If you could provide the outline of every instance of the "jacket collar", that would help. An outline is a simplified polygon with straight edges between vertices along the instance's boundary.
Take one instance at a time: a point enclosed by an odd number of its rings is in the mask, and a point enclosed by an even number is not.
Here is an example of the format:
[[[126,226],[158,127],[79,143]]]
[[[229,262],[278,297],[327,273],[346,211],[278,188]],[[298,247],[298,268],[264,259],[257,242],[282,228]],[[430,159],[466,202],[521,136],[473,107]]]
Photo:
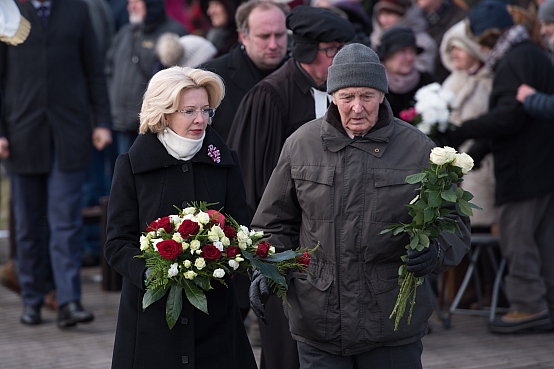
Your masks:
[[[331,102],[324,119],[321,129],[321,137],[323,142],[323,146],[330,151],[337,152],[348,146],[357,148],[377,157],[381,157],[384,153],[388,145],[389,139],[394,129],[392,111],[388,102],[385,98],[382,104],[379,105],[379,113],[376,125],[363,137],[350,138],[344,129],[341,121],[337,106]]]
[[[177,159],[170,155],[154,133],[140,134],[129,150],[129,156],[133,173],[137,174],[185,163],[185,161]],[[214,166],[225,167],[232,167],[236,164],[232,157],[231,151],[220,137],[210,125],[206,130],[206,135],[200,150],[190,161]]]

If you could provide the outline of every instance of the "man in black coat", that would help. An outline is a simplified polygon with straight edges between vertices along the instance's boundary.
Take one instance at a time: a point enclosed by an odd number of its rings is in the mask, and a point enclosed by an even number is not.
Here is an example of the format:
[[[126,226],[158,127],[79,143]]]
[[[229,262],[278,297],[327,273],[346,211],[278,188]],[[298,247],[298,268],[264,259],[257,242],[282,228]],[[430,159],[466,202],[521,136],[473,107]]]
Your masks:
[[[49,247],[59,307],[58,326],[63,328],[94,320],[93,314],[83,309],[80,303],[81,295],[80,283],[81,207],[81,192],[86,170],[90,162],[91,141],[99,151],[111,143],[111,123],[105,78],[103,74],[103,67],[86,4],[80,1],[64,0],[17,2],[20,12],[31,24],[31,31],[25,43],[17,46],[0,45],[0,88],[4,94],[4,108],[0,127],[0,158],[7,159],[5,163],[10,175],[13,205],[16,225],[17,255],[19,263],[19,279],[24,309],[20,322],[30,325],[42,323],[40,312],[47,289],[48,258],[47,251]],[[49,237],[43,230],[47,221],[49,229]],[[91,124],[91,115],[95,117],[94,128]]]
[[[293,32],[292,57],[279,69],[261,81],[245,95],[235,116],[228,139],[228,145],[238,152],[247,193],[247,202],[250,218],[254,215],[268,181],[279,157],[285,139],[303,124],[325,114],[329,101],[329,96],[326,92],[327,73],[335,55],[355,34],[354,26],[348,21],[328,9],[299,5],[288,14],[286,20],[287,28]],[[260,324],[260,332],[262,340],[262,369],[293,369],[299,367],[298,355],[295,342],[292,338],[288,329],[288,323],[284,315],[281,301],[275,297],[271,297],[266,306],[272,319],[269,325]]]
[[[258,82],[281,66],[287,55],[287,31],[285,23],[285,17],[289,10],[287,5],[266,0],[251,0],[240,5],[235,15],[239,36],[240,44],[237,45],[227,54],[201,65],[200,68],[215,72],[224,79],[227,94],[212,120],[212,126],[226,142],[237,109],[244,95]]]
[[[455,144],[471,138],[489,141],[494,157],[496,184],[496,202],[499,212],[498,220],[501,252],[508,262],[508,274],[506,278],[506,289],[511,311],[489,323],[489,330],[498,333],[513,333],[530,330],[535,332],[552,329],[551,317],[554,312],[554,257],[554,212],[554,168],[552,164],[554,128],[552,121],[530,116],[516,99],[517,88],[523,83],[533,86],[538,92],[554,94],[554,68],[543,51],[531,41],[524,27],[520,25],[515,25],[504,4],[493,0],[486,0],[477,4],[469,13],[471,37],[491,50],[485,65],[494,71],[493,86],[491,94],[488,113],[472,120],[466,121],[454,131],[447,133],[450,143]],[[470,150],[469,154],[475,157],[475,151]]]

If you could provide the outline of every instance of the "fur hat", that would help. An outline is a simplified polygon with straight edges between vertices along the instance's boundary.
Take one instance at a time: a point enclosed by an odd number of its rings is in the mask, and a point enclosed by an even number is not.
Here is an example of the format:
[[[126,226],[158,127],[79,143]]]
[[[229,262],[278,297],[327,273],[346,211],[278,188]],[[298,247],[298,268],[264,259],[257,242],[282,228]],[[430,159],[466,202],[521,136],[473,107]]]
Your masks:
[[[505,4],[497,0],[482,0],[472,7],[469,13],[468,17],[470,25],[470,29],[472,34],[477,37],[484,33],[486,30],[495,29],[502,31],[513,26],[514,24],[513,20]]]
[[[546,1],[542,3],[539,7],[538,11],[537,16],[538,21],[544,21],[554,23],[554,0],[546,0]]]
[[[217,50],[211,42],[200,36],[190,34],[181,37],[172,33],[165,33],[157,40],[155,51],[163,66],[168,67],[172,66],[191,67],[195,67],[212,59],[217,54]]]
[[[466,24],[467,20],[462,20],[453,26],[445,33],[441,42],[439,51],[442,63],[448,70],[452,71],[454,70],[454,66],[451,55],[452,48],[456,47],[463,50],[484,63],[489,55],[481,50],[480,45],[467,35],[465,31],[466,29]]]
[[[380,43],[376,50],[378,55],[381,60],[385,59],[396,52],[407,47],[415,47],[417,55],[424,51],[421,47],[417,46],[414,33],[411,29],[403,26],[393,26],[385,31],[381,36]]]
[[[328,70],[327,91],[330,94],[342,88],[357,87],[369,87],[388,93],[388,88],[385,67],[381,64],[377,55],[372,49],[362,44],[354,43],[345,46],[336,54],[331,65]]]
[[[286,27],[293,32],[292,39],[292,55],[294,59],[301,63],[311,63],[314,59],[317,53],[320,42],[330,42],[335,41],[345,43],[353,39],[355,35],[355,31],[353,25],[347,20],[327,9],[302,5],[298,5],[292,9],[286,18]]]

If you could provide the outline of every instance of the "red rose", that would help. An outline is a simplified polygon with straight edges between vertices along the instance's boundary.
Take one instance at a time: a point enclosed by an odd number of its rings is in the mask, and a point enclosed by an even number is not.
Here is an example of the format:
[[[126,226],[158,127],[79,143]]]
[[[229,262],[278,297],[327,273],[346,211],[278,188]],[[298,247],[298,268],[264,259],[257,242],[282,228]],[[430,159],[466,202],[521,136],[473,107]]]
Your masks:
[[[225,224],[223,231],[225,235],[227,238],[232,239],[236,237],[236,231],[233,227],[226,225]]]
[[[155,244],[160,254],[164,259],[171,260],[175,259],[182,251],[182,245],[174,240],[165,240]]]
[[[225,217],[219,212],[215,210],[208,210],[206,211],[210,218],[210,222],[214,224],[218,224],[221,228],[224,228],[225,221]]]
[[[178,231],[181,235],[181,237],[186,238],[190,238],[188,237],[194,236],[198,233],[200,229],[200,225],[197,223],[191,220],[187,219],[185,219],[181,224],[178,229]]]
[[[202,257],[207,260],[216,260],[221,257],[222,254],[220,250],[216,247],[210,244],[208,244],[204,246],[202,253]]]
[[[227,258],[232,258],[236,256],[239,252],[239,248],[236,246],[232,246],[228,248],[227,247],[226,252]]]
[[[264,241],[258,244],[258,249],[257,247],[256,255],[260,257],[261,258],[266,258],[268,255],[270,244]]]
[[[298,256],[297,259],[298,264],[299,264],[307,268],[309,266],[310,260],[310,255],[308,251],[303,252],[303,256]]]
[[[166,233],[168,233],[172,232],[173,228],[173,226],[168,216],[157,219],[157,220],[153,221],[146,229],[146,232],[156,231],[159,229],[164,229]]]

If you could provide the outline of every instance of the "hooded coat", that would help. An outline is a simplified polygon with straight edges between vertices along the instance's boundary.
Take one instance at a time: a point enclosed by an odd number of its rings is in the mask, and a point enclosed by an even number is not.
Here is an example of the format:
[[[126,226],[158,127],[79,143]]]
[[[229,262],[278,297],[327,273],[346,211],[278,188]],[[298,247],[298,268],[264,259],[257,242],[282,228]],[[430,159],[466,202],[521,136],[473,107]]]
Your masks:
[[[389,319],[399,291],[398,272],[408,239],[407,234],[379,233],[392,224],[412,222],[405,205],[415,197],[417,186],[405,183],[406,175],[418,173],[429,164],[429,155],[434,145],[430,139],[416,128],[394,117],[386,100],[380,105],[378,121],[375,127],[361,139],[351,139],[343,129],[337,107],[332,103],[324,117],[305,124],[288,138],[252,222],[252,228],[264,231],[272,245],[279,249],[314,248],[319,241],[320,246],[311,256],[308,273],[291,271],[288,276],[289,288],[284,306],[292,336],[298,341],[304,342],[329,353],[348,356],[368,351],[375,347],[404,345],[418,340],[426,333],[428,317],[432,314],[434,297],[427,280],[418,288],[416,306],[409,326],[404,319],[398,331],[394,331],[394,319]],[[469,219],[451,215],[460,227],[462,235],[445,233],[439,238],[444,258],[439,258],[435,272],[442,272],[458,264],[470,248]]]
[[[231,215],[239,224],[248,224],[243,181],[236,153],[228,149],[216,132],[208,125],[201,150],[189,161],[179,160],[170,155],[155,134],[140,135],[127,153],[120,155],[116,163],[108,211],[107,240],[104,248],[106,259],[110,266],[123,276],[123,281],[112,364],[112,368],[191,368],[200,369],[241,368],[256,369],[256,365],[234,294],[233,285],[227,280],[228,288],[218,283],[212,283],[213,289],[206,292],[209,316],[193,307],[183,295],[183,309],[176,324],[170,331],[165,320],[167,295],[143,311],[145,260],[134,256],[141,254],[138,239],[148,224],[157,218],[177,213],[175,207],[184,208],[194,201],[204,201],[217,204],[211,207]],[[207,154],[210,143],[220,150],[221,162],[215,164]]]

